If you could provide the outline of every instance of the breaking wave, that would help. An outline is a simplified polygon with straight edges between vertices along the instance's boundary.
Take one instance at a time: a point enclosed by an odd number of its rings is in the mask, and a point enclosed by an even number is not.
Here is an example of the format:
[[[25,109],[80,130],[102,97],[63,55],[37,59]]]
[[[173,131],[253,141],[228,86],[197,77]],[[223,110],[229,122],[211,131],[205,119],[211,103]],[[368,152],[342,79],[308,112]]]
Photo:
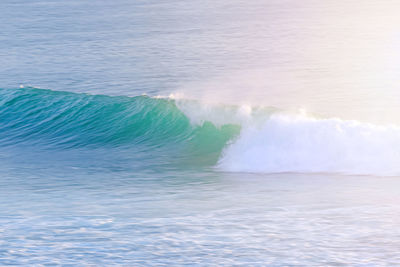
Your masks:
[[[274,108],[214,104],[210,105],[194,100],[139,96],[134,97],[81,94],[30,88],[0,89],[0,147],[26,146],[60,150],[79,148],[132,149],[132,153],[150,152],[152,157],[157,158],[161,161],[176,159],[213,166],[222,171],[275,173],[280,172],[310,172],[385,175],[400,175],[400,126],[380,126],[361,122],[336,119],[316,118],[302,114],[289,114]]]

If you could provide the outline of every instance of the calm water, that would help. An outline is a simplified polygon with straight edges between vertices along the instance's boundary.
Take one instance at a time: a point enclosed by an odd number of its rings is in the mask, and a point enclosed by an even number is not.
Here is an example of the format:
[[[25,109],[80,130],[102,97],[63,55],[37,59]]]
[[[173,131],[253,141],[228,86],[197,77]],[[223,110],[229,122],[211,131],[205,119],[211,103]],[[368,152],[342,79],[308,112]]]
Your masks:
[[[400,4],[396,1],[326,1],[189,1],[38,1],[4,0],[0,5],[0,265],[97,265],[152,266],[156,265],[245,266],[330,265],[391,266],[400,264],[400,207],[400,126],[399,104],[400,38]]]

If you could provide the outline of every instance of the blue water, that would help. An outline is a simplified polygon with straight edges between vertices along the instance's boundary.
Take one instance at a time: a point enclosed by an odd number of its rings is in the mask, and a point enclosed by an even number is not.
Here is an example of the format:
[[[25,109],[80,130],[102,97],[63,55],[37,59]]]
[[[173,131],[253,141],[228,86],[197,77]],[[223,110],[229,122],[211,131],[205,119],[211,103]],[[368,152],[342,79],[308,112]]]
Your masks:
[[[397,3],[368,0],[362,7],[354,0],[338,3],[331,1],[218,1],[106,1],[4,0],[0,7],[0,265],[47,266],[155,266],[266,266],[392,266],[400,264],[400,218],[400,160],[399,91],[396,86],[400,55],[395,48],[400,42],[395,30],[400,7]]]

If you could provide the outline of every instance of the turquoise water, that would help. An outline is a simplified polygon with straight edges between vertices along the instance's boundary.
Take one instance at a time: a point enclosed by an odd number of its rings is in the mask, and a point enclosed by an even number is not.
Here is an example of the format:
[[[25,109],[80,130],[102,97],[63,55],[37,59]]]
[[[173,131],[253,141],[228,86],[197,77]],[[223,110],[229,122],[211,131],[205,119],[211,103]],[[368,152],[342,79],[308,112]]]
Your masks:
[[[397,86],[399,55],[396,48],[400,42],[397,30],[399,5],[392,1],[381,2],[369,0],[361,7],[355,0],[340,4],[333,1],[218,1],[40,1],[5,0],[0,3],[0,196],[0,265],[49,266],[57,265],[74,266],[182,266],[266,266],[391,266],[400,264],[399,243],[400,158],[399,93]]]

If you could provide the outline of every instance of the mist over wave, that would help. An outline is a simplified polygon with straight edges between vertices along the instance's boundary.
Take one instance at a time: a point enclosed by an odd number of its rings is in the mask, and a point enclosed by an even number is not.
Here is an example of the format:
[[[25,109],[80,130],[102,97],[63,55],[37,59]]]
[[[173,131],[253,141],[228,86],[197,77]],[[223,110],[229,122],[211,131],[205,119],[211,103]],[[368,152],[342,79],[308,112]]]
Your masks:
[[[217,165],[219,170],[234,172],[251,172],[274,173],[286,172],[319,173],[334,173],[364,175],[400,175],[400,127],[393,124],[381,125],[353,120],[345,120],[338,118],[325,118],[314,115],[306,114],[305,110],[284,110],[271,107],[244,105],[239,106],[218,104],[215,99],[203,99],[195,103],[181,102],[177,101],[177,105],[190,119],[192,123],[199,124],[208,120],[217,125],[224,125],[224,123],[233,123],[241,126],[241,131],[239,136],[232,139],[225,148]]]

